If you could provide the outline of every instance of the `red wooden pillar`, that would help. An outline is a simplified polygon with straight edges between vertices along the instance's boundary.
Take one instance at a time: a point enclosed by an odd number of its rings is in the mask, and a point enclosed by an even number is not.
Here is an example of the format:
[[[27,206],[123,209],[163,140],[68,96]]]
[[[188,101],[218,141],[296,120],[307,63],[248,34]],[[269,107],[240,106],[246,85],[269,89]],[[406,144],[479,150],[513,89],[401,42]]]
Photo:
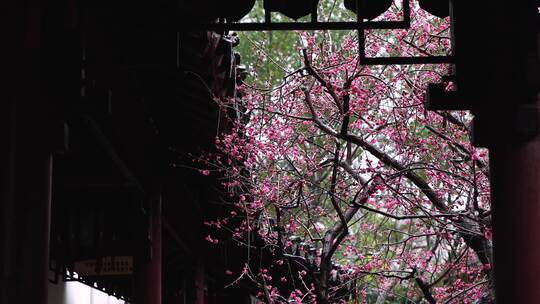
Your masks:
[[[205,268],[203,263],[201,261],[197,267],[196,271],[195,272],[195,291],[196,299],[195,304],[206,304],[207,302],[206,297],[206,293],[207,287],[206,283]]]
[[[10,12],[6,19],[11,29],[5,38],[6,64],[2,74],[7,73],[0,94],[1,104],[0,108],[3,129],[0,136],[0,144],[2,151],[1,163],[0,198],[0,255],[1,259],[0,272],[0,303],[28,303],[47,304],[49,252],[52,161],[50,141],[51,111],[53,105],[48,103],[43,94],[43,82],[41,78],[42,52],[42,36],[41,32],[42,14],[40,1],[26,1],[23,6],[19,1],[6,1],[6,11]]]
[[[6,144],[3,148],[7,154],[2,159],[2,176],[1,187],[2,195],[0,209],[2,228],[0,248],[2,260],[1,273],[2,277],[0,297],[1,303],[47,303],[50,225],[51,193],[52,167],[52,155],[48,140],[50,137],[47,131],[50,122],[47,118],[47,111],[44,101],[39,99],[38,90],[33,85],[29,76],[30,93],[22,94],[1,109],[6,111],[7,125],[2,142]]]
[[[48,291],[49,251],[50,229],[51,195],[52,165],[52,155],[44,153],[38,153],[28,156],[23,160],[16,163],[21,166],[17,169],[16,204],[16,225],[17,229],[15,242],[16,246],[16,282],[16,299],[8,303],[47,303]]]
[[[540,135],[532,140],[521,143],[508,143],[503,146],[495,146],[490,149],[490,155],[492,167],[492,200],[494,235],[494,256],[497,303],[540,303],[540,159]]]
[[[149,222],[147,234],[148,235],[147,244],[141,248],[143,249],[136,253],[135,260],[135,276],[133,300],[133,304],[161,304],[162,300],[162,253],[161,204],[161,195],[150,202],[149,218]]]
[[[0,239],[1,272],[2,278],[0,286],[0,303],[32,303],[43,304],[47,303],[50,225],[51,192],[52,158],[51,154],[45,150],[38,148],[40,141],[25,131],[31,131],[21,125],[28,124],[28,113],[20,113],[16,115],[13,107],[10,114],[7,143],[7,158],[3,158],[2,171],[2,195],[0,208],[1,220],[2,225]],[[1,141],[6,142],[5,138]],[[15,131],[18,126],[19,130]]]

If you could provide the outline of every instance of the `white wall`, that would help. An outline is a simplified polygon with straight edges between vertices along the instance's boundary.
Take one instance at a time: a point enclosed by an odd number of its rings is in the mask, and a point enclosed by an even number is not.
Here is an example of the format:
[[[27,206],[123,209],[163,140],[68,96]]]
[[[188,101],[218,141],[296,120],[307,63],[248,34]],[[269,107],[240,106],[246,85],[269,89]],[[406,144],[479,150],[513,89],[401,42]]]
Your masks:
[[[63,282],[61,281],[56,284],[49,283],[49,290],[48,303],[51,304],[124,304],[125,302],[96,289],[90,287],[84,284],[77,282]]]

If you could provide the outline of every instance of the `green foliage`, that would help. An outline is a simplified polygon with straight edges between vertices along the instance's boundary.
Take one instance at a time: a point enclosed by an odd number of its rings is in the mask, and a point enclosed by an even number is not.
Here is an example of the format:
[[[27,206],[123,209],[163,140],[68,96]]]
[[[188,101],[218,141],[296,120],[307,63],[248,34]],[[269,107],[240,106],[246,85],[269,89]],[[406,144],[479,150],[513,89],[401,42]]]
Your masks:
[[[301,55],[298,48],[305,47],[304,42],[300,41],[296,32],[290,31],[261,31],[257,32],[238,32],[241,42],[237,49],[242,56],[242,62],[246,64],[251,78],[247,81],[256,85],[261,88],[270,89],[281,84],[284,77],[301,67]],[[319,6],[319,22],[334,21],[353,20],[356,16],[351,12],[345,9],[343,5],[343,1],[333,0],[321,0]],[[340,45],[340,41],[347,35],[353,34],[349,31],[310,31],[310,35],[316,35],[322,41],[330,40],[331,42],[327,45]],[[263,0],[257,0],[254,8],[241,22],[264,22]],[[292,22],[294,21],[279,13],[274,12],[272,15],[272,22]],[[309,15],[298,20],[297,22],[305,22],[309,21]]]

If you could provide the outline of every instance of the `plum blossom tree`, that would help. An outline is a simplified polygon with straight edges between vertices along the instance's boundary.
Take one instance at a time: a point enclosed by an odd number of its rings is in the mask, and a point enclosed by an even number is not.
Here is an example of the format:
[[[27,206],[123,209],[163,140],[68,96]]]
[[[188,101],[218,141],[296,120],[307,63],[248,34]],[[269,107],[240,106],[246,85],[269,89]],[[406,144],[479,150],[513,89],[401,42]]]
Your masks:
[[[227,218],[210,220],[208,225],[229,231],[232,238],[249,248],[256,247],[265,254],[264,260],[252,253],[241,272],[227,272],[234,284],[242,280],[252,281],[258,287],[260,300],[271,303],[489,303],[492,299],[490,204],[487,152],[471,145],[468,132],[471,116],[465,112],[427,111],[424,106],[424,93],[428,83],[437,82],[452,69],[446,65],[364,66],[358,60],[355,34],[346,35],[337,40],[328,39],[328,33],[305,33],[298,33],[297,59],[299,67],[285,75],[281,84],[269,89],[258,88],[256,79],[244,82],[238,89],[238,98],[218,100],[224,112],[229,113],[229,129],[216,137],[217,152],[203,158],[209,169],[202,174],[219,176],[234,210]],[[422,56],[449,53],[449,26],[446,20],[433,17],[414,4],[412,25],[410,30],[369,31],[366,38],[368,56]],[[398,20],[400,12],[397,4],[380,18]],[[209,236],[208,240],[214,243],[218,240]]]

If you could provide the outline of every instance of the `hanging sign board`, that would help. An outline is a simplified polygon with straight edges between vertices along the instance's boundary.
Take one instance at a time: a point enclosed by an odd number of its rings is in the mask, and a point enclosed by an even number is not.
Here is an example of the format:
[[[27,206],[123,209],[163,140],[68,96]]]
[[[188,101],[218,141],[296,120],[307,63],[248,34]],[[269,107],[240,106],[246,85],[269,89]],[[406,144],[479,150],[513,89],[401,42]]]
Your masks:
[[[133,256],[108,256],[106,257],[99,257],[99,258],[76,261],[74,264],[74,271],[81,276],[92,276],[127,275],[131,275],[133,272]]]

